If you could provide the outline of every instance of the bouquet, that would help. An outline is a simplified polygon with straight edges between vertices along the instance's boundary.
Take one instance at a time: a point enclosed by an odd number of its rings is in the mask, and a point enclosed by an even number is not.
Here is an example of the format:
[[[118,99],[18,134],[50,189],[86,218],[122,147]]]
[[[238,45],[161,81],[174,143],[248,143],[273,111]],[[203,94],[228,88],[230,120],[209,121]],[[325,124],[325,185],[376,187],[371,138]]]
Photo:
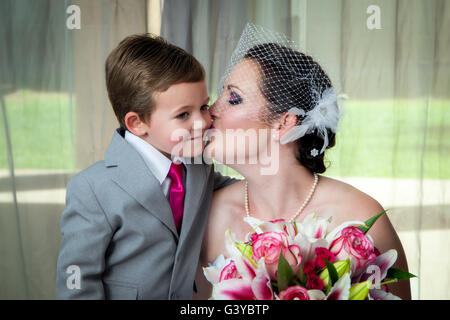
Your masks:
[[[226,259],[222,254],[211,264],[203,269],[204,275],[214,288],[210,299],[225,300],[361,300],[367,299],[376,300],[388,300],[401,299],[387,291],[386,284],[415,276],[400,269],[391,268],[397,258],[397,252],[393,249],[381,254],[375,247],[372,239],[367,233],[373,224],[385,211],[364,222],[352,221],[344,223],[330,232],[327,232],[328,223],[332,220],[311,214],[306,217],[302,224],[282,219],[266,222],[250,217],[243,219],[253,227],[253,231],[248,233],[244,242],[237,241],[229,229],[226,232],[226,248],[230,256]]]

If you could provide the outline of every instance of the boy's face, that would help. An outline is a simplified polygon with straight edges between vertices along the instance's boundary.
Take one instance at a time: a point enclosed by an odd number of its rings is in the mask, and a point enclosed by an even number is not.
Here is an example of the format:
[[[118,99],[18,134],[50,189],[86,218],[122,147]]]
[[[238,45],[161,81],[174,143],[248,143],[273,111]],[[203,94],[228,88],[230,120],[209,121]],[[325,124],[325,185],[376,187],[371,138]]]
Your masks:
[[[173,85],[163,92],[158,92],[154,94],[154,100],[155,104],[149,121],[144,125],[146,134],[141,137],[169,158],[172,156],[190,157],[194,157],[201,154],[204,146],[203,139],[204,132],[211,127],[211,117],[208,108],[209,98],[205,81],[191,83],[182,83]]]

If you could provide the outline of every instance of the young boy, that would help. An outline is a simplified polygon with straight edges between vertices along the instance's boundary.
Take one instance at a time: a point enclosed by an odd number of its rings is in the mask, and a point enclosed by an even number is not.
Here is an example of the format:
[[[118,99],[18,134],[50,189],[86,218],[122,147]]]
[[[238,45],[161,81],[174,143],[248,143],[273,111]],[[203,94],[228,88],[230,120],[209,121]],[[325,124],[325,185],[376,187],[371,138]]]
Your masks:
[[[110,100],[120,125],[116,131],[106,152],[104,161],[97,162],[71,179],[67,187],[66,208],[61,217],[61,231],[63,235],[57,266],[56,298],[61,299],[191,299],[195,285],[194,280],[204,228],[213,191],[236,181],[214,172],[213,165],[190,163],[186,160],[201,154],[203,150],[203,134],[211,125],[204,69],[192,55],[160,38],[147,35],[136,35],[125,38],[110,54],[106,62],[106,84]]]

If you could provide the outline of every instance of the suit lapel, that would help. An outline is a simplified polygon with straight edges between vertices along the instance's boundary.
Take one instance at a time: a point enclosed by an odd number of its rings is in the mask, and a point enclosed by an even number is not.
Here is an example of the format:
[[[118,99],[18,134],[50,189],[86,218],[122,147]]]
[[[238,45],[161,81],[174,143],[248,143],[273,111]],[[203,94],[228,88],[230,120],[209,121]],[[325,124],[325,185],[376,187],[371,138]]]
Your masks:
[[[192,164],[187,164],[186,167],[187,171],[186,188],[184,207],[183,221],[175,259],[175,263],[173,269],[170,287],[169,291],[172,292],[175,285],[179,283],[179,279],[183,279],[190,276],[190,271],[194,272],[198,261],[189,260],[192,256],[189,251],[190,247],[183,248],[193,242],[188,241],[190,235],[195,221],[199,213],[198,211],[204,196],[207,179],[206,165]],[[190,248],[196,252],[197,248]]]
[[[105,165],[113,170],[111,179],[165,225],[174,235],[178,240],[178,235],[169,203],[162,190],[159,182],[153,175],[147,167],[144,161],[135,149],[127,143],[123,137],[116,131],[109,147],[105,154]]]
[[[183,242],[186,238],[190,231],[197,215],[198,214],[198,210],[202,200],[206,183],[206,174],[205,165],[197,164],[186,164],[187,174],[185,191],[186,189],[184,204],[184,209],[182,226],[181,230],[179,248]]]

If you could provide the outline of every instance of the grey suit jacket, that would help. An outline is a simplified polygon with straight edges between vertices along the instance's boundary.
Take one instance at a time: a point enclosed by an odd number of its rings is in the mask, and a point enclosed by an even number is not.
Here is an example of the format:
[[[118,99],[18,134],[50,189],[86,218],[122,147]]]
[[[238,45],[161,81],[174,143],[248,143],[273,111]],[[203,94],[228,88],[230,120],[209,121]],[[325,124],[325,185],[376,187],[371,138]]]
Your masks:
[[[213,191],[217,189],[237,181],[214,172],[213,166],[204,164],[186,164],[186,173],[185,204],[181,232],[177,232],[170,207],[158,181],[151,173],[138,153],[123,137],[117,129],[105,154],[105,160],[96,163],[73,177],[67,185],[66,202],[66,209],[62,214],[60,223],[62,235],[61,248],[57,263],[56,299],[192,299],[194,279],[205,226]]]

